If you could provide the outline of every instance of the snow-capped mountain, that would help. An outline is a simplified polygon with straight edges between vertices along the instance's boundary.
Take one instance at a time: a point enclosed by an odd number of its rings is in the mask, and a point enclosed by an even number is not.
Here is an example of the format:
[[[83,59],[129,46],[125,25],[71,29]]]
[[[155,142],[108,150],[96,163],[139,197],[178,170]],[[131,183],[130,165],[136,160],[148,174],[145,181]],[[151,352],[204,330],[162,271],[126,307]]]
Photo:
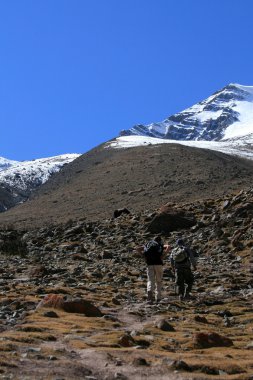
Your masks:
[[[33,190],[47,181],[51,175],[59,171],[65,165],[71,162],[79,156],[79,154],[66,154],[52,157],[20,162],[6,159],[7,158],[0,157],[0,188],[2,196],[0,196],[0,211],[4,211],[16,204],[25,201]]]
[[[215,93],[205,100],[179,113],[173,115],[161,122],[144,125],[137,125],[128,130],[121,131],[121,136],[128,136],[132,135],[147,136],[158,138],[185,141],[193,140],[198,141],[223,141],[229,139],[245,136],[253,133],[253,86],[244,86],[237,84],[230,84],[221,90]]]
[[[11,167],[12,166],[18,164],[18,161],[11,160],[5,159],[7,158],[0,157],[0,173],[3,169],[4,170]]]

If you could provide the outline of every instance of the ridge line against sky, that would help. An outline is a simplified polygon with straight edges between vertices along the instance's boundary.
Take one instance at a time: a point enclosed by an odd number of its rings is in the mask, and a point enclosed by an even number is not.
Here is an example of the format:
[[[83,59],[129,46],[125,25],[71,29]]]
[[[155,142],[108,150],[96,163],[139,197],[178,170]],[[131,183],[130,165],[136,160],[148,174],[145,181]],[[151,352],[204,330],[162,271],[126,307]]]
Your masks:
[[[136,124],[149,124],[166,118],[201,101],[231,82],[249,86],[253,84],[252,60],[253,55],[251,47],[253,2],[249,0],[215,0],[211,2],[200,0],[129,0],[125,1],[111,0],[73,0],[36,0],[13,0],[9,2],[0,2],[0,51],[1,59],[0,82],[0,125],[1,129],[0,156],[15,160],[28,160],[68,153],[82,153],[118,135],[121,130],[130,128]]]

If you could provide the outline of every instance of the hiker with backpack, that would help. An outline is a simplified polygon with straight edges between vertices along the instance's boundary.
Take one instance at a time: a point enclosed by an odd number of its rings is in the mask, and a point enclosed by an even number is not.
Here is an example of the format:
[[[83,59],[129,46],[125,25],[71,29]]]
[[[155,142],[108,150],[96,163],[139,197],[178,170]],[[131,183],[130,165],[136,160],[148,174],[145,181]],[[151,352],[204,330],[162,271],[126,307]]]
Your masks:
[[[157,303],[160,302],[161,298],[162,283],[163,273],[163,253],[168,251],[169,247],[164,245],[160,236],[156,236],[153,240],[149,241],[144,247],[137,248],[137,252],[138,252],[144,256],[147,266],[147,299],[148,303],[152,304],[155,299]]]
[[[177,239],[177,247],[173,249],[170,256],[170,260],[173,272],[175,273],[175,283],[177,288],[177,292],[180,300],[187,299],[191,297],[190,295],[194,281],[194,277],[191,268],[192,266],[195,271],[197,267],[195,259],[192,250],[188,247],[187,247],[182,239]]]

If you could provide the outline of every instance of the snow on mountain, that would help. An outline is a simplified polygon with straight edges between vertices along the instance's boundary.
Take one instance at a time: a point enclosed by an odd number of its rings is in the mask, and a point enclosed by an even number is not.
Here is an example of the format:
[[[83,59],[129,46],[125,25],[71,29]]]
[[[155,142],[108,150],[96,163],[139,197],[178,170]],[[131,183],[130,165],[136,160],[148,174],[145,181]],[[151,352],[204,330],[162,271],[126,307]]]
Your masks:
[[[0,171],[8,168],[18,163],[18,161],[11,160],[5,159],[7,158],[0,157]]]
[[[5,187],[7,186],[16,190],[24,192],[29,191],[46,182],[52,174],[58,172],[64,165],[69,163],[79,156],[78,154],[66,154],[53,157],[38,159],[30,161],[21,161],[23,162],[9,160],[1,157],[0,160],[0,185]]]
[[[179,113],[172,115],[162,122],[154,123],[147,125],[137,125],[130,129],[121,131],[120,135],[125,136],[136,135],[153,137],[165,139],[189,141],[189,140],[202,141],[221,141],[232,138],[244,136],[253,133],[253,86],[244,86],[237,84],[230,84],[217,92],[205,100]]]
[[[128,148],[140,146],[156,145],[161,144],[174,144],[176,143],[187,146],[218,151],[223,153],[245,158],[253,160],[253,134],[250,135],[241,137],[241,138],[230,139],[222,141],[198,141],[194,140],[182,141],[178,141],[167,139],[156,138],[145,136],[121,136],[110,142],[106,146],[108,149],[109,147],[119,149],[124,148]]]

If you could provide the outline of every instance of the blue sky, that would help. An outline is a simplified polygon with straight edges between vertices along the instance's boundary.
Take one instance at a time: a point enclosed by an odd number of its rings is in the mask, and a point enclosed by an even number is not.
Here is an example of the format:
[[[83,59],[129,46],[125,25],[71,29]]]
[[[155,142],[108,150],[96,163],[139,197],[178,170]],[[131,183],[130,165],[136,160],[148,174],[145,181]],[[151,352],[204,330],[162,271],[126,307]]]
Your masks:
[[[20,160],[31,159],[67,153],[82,153],[118,135],[120,130],[129,128],[136,124],[160,121],[172,114],[180,111],[207,97],[230,82],[253,86],[253,51],[252,47],[253,35],[252,25],[253,1],[249,0],[69,0],[1,0],[0,7],[0,156]]]

